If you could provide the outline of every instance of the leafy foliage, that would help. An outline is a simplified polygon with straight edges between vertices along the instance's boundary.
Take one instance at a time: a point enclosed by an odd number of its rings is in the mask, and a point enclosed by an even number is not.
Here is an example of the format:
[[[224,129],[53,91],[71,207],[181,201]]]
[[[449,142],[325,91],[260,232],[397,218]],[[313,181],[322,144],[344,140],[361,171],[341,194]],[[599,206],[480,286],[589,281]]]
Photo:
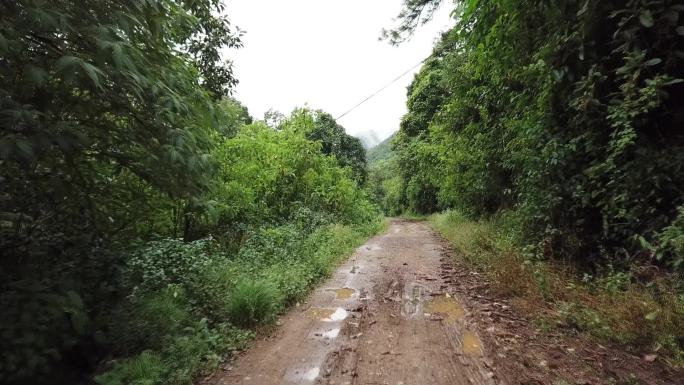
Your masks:
[[[165,288],[171,285],[188,285],[195,280],[211,265],[220,263],[226,259],[211,238],[207,238],[187,243],[179,239],[167,239],[149,242],[145,247],[137,251],[127,259],[126,274],[129,286],[148,292]]]
[[[366,162],[366,152],[360,139],[346,134],[344,127],[338,124],[330,114],[320,111],[313,112],[314,123],[313,128],[306,132],[307,139],[320,142],[322,147],[321,150],[324,154],[334,156],[342,167],[349,167],[352,171],[354,179],[362,184],[365,183],[367,177]]]
[[[398,160],[391,147],[395,136],[392,136],[379,144],[375,147],[368,150],[367,155],[369,162],[369,166],[368,189],[373,199],[387,215],[397,215],[401,213],[402,209],[402,184],[401,171],[399,167]]]
[[[624,266],[634,262],[655,263],[674,268],[681,266],[674,251],[677,210],[683,203],[684,137],[679,129],[684,118],[676,101],[684,96],[683,54],[680,16],[684,10],[678,2],[556,0],[551,2],[519,1],[457,1],[457,27],[445,33],[409,89],[408,112],[393,143],[402,176],[402,198],[398,209],[426,213],[453,207],[472,216],[488,216],[506,209],[516,211],[525,241],[537,244],[537,253],[543,257],[569,256],[586,268],[610,262]],[[441,1],[407,1],[403,27],[398,28],[396,37],[406,36],[424,11],[432,9]],[[667,251],[652,253],[661,243]]]

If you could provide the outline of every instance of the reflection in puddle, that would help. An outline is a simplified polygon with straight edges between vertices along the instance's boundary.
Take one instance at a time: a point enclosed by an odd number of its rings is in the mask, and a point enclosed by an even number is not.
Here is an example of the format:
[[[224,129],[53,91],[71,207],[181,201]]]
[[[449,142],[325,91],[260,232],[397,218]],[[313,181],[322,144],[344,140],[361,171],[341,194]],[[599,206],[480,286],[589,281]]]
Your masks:
[[[402,316],[406,319],[411,319],[422,318],[423,314],[423,300],[422,300],[424,289],[421,285],[414,283],[404,286],[404,291],[402,297]]]
[[[426,312],[431,313],[438,313],[444,316],[447,323],[452,323],[463,317],[464,313],[463,307],[452,297],[444,295],[446,296],[435,297],[426,304]]]
[[[348,299],[352,297],[356,292],[356,291],[350,288],[342,288],[340,289],[331,289],[331,291],[334,291],[336,295],[336,299]]]
[[[468,355],[477,356],[482,355],[482,344],[478,336],[470,331],[466,331],[463,336],[463,341],[462,345],[463,353]]]
[[[328,308],[320,308],[312,307],[306,311],[306,315],[310,318],[314,319],[318,319],[324,321],[340,321],[346,319],[348,315],[348,313],[345,309],[341,308],[332,309]]]
[[[331,321],[339,321],[343,320],[347,318],[348,313],[345,309],[341,308],[337,308],[330,318]]]
[[[311,382],[315,381],[318,377],[320,372],[320,368],[316,367],[307,369],[299,367],[301,368],[291,368],[287,370],[284,376],[284,381],[291,383],[302,383],[302,381]]]
[[[340,328],[335,328],[330,330],[329,330],[322,333],[322,337],[331,339],[335,339],[339,334],[340,330]]]
[[[303,373],[303,374],[302,378],[306,380],[312,381],[316,379],[318,377],[320,369],[318,368],[312,368]]]

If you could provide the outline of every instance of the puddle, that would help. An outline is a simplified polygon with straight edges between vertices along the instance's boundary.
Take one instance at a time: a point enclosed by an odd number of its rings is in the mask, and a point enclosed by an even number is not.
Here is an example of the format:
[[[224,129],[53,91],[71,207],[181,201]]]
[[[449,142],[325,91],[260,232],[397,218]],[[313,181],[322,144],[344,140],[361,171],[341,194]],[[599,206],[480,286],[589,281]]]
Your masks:
[[[301,381],[310,382],[315,381],[318,377],[320,372],[320,368],[315,367],[307,369],[303,368],[291,368],[285,373],[284,378],[285,381],[293,383],[301,383]]]
[[[330,308],[322,308],[312,307],[306,311],[306,315],[310,318],[325,321],[340,321],[346,319],[348,315],[348,313],[345,309],[341,308],[332,309]]]
[[[324,321],[320,325],[310,331],[307,336],[307,339],[315,340],[330,341],[336,339],[339,335],[341,331],[339,324],[331,321]]]
[[[423,300],[422,300],[424,289],[421,285],[413,283],[405,286],[402,298],[402,311],[401,309],[402,316],[406,319],[413,319],[422,318],[423,314]]]
[[[341,308],[337,308],[330,318],[331,321],[340,321],[346,319],[348,315],[348,313],[345,309]]]
[[[478,336],[470,331],[466,331],[463,336],[462,345],[462,349],[464,354],[474,356],[478,356],[482,355],[482,344]]]
[[[310,318],[315,319],[330,319],[330,318],[334,312],[334,309],[321,308],[317,308],[313,307],[306,311],[306,315]]]
[[[348,299],[352,297],[356,292],[356,291],[350,288],[342,288],[338,289],[331,289],[329,290],[335,292],[336,296],[336,299]]]
[[[444,320],[447,322],[452,323],[458,320],[464,316],[464,308],[452,297],[446,295],[436,297],[427,302],[425,309],[427,313],[439,313],[445,317]]]
[[[340,332],[340,328],[333,328],[335,329],[331,329],[322,333],[322,337],[331,339],[335,339],[339,334]]]

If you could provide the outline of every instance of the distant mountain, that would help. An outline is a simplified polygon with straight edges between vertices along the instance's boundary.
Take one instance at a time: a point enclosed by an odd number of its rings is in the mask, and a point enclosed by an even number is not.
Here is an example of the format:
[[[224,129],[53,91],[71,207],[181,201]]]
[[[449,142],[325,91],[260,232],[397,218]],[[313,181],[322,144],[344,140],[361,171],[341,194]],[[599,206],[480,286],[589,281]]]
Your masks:
[[[393,135],[371,148],[366,151],[366,158],[368,165],[372,165],[382,160],[387,159],[391,156],[392,152],[391,147],[391,142],[394,137],[394,133]]]
[[[376,132],[370,131],[367,131],[359,133],[353,135],[359,138],[362,142],[364,148],[369,149],[375,146],[380,143],[380,140],[375,133]]]

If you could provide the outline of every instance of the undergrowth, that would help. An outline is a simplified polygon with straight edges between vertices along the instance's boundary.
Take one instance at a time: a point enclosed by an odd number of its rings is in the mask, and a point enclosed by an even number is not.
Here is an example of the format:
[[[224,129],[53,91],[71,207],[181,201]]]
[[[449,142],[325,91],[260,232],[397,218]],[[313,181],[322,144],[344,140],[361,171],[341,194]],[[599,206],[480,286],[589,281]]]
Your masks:
[[[130,297],[119,306],[108,321],[115,354],[129,358],[110,361],[103,373],[95,378],[100,385],[124,385],[191,384],[194,379],[216,368],[232,351],[243,349],[254,335],[253,328],[271,323],[286,306],[305,297],[311,287],[329,275],[337,264],[370,236],[387,226],[384,222],[377,220],[355,225],[332,224],[309,228],[301,223],[288,223],[281,226],[257,229],[236,255],[226,256],[211,238],[186,244],[172,239],[152,242],[131,258],[123,279],[135,288]]]
[[[536,320],[546,329],[554,327],[572,328],[604,341],[622,344],[635,351],[659,352],[673,366],[683,366],[684,360],[684,295],[678,287],[679,277],[650,270],[650,276],[645,277],[646,267],[635,267],[630,270],[621,270],[608,266],[594,275],[582,273],[562,262],[540,257],[533,247],[520,247],[518,235],[505,216],[487,220],[473,221],[456,211],[448,211],[430,216],[429,221],[453,246],[457,254],[473,267],[482,271],[489,277],[494,291],[498,294],[510,297],[515,305]]]

